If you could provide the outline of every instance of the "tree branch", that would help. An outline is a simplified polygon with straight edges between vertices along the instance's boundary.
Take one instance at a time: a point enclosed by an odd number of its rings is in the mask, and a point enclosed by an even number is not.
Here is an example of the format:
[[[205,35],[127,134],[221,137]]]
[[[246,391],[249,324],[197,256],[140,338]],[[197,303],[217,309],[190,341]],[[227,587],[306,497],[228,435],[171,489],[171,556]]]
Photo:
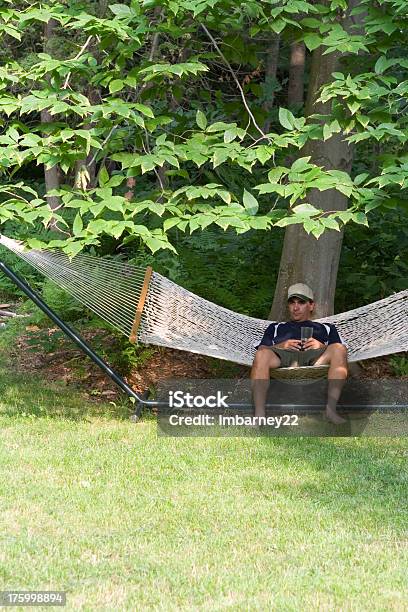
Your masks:
[[[199,24],[206,34],[211,41],[215,48],[218,53],[227,67],[235,82],[240,93],[243,103],[252,122],[254,126],[261,135],[270,142],[269,138],[258,125],[254,116],[247,102],[244,92],[240,83],[235,73],[230,64],[222,52],[214,38],[204,24],[200,23]]]
[[[79,59],[86,49],[93,37],[93,35],[90,35],[87,39],[86,41],[79,51],[77,55],[73,58],[71,59],[75,60]],[[67,89],[71,75],[71,72],[69,72],[62,87],[62,90]]]

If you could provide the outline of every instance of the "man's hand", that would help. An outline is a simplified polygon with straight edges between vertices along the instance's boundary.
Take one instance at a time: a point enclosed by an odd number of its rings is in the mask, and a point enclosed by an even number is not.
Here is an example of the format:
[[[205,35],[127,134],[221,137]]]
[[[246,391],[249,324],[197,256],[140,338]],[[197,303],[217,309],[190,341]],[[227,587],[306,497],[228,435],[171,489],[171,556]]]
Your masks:
[[[301,347],[301,341],[299,340],[290,339],[278,344],[274,345],[276,348],[293,350],[300,351]]]
[[[315,338],[311,338],[304,342],[303,348],[304,350],[317,349],[326,348],[326,345],[320,342],[316,339]]]

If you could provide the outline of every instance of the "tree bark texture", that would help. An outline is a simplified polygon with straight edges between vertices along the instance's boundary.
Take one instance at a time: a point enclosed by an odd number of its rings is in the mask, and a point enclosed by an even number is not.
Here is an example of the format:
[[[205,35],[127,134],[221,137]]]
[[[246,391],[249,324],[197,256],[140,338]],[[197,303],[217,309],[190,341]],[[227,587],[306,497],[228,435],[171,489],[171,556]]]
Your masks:
[[[303,106],[304,102],[304,83],[305,61],[305,44],[302,42],[293,42],[290,46],[290,63],[289,72],[288,95],[288,108],[298,107],[299,108]]]
[[[265,65],[265,89],[267,93],[267,98],[262,106],[268,115],[273,107],[275,95],[275,90],[277,71],[279,57],[280,39],[279,35],[274,35],[266,50]],[[271,118],[267,116],[264,126],[264,131],[267,132],[270,130],[271,122]]]

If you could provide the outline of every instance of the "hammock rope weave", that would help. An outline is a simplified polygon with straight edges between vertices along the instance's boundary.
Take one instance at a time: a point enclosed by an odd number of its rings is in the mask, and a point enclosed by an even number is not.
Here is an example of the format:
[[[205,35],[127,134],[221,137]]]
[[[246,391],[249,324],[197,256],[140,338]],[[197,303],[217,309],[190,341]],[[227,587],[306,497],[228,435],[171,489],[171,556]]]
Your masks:
[[[258,344],[266,328],[272,322],[243,315],[217,305],[192,293],[154,271],[146,283],[146,269],[120,261],[80,254],[71,259],[61,251],[24,250],[19,242],[0,235],[0,244],[6,247],[62,288],[104,320],[128,337],[135,333],[135,317],[140,318],[140,323],[137,327],[137,340],[146,344],[153,344],[201,354],[248,365],[252,363]],[[316,321],[334,323],[347,345],[349,360],[355,361],[408,350],[408,289],[373,303],[344,313],[320,319]],[[143,309],[140,316],[135,315],[143,292]]]

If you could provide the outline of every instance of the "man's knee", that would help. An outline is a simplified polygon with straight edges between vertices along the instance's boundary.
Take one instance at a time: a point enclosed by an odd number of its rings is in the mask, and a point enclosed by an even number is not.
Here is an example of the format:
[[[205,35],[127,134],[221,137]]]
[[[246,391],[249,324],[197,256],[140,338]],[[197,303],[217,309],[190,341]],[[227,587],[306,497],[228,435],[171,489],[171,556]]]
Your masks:
[[[261,363],[263,364],[268,361],[269,361],[270,355],[269,356],[270,351],[269,349],[260,347],[257,351],[254,358],[253,364],[256,365]]]
[[[329,346],[328,349],[330,353],[330,364],[335,366],[340,367],[344,370],[344,374],[347,378],[348,374],[347,349],[345,345],[338,343],[336,343]]]
[[[331,348],[334,356],[335,356],[339,359],[346,361],[347,359],[347,348],[344,344],[336,343],[331,345]]]
[[[278,367],[280,364],[280,359],[273,351],[266,347],[260,347],[257,351],[253,363],[254,366],[263,365],[267,365],[270,367]]]

